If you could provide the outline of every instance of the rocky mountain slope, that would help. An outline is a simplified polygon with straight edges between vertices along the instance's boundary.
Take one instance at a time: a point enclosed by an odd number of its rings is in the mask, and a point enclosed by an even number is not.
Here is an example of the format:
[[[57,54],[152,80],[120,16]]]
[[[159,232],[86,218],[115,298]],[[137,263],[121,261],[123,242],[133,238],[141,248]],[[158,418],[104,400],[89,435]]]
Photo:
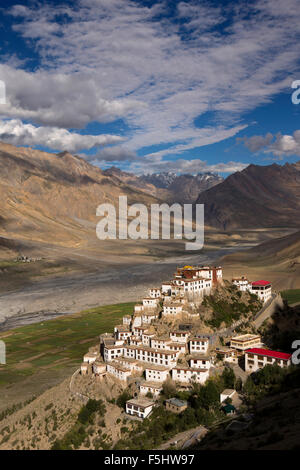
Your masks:
[[[264,242],[250,249],[228,255],[222,258],[220,262],[223,266],[225,270],[225,276],[230,277],[234,275],[247,275],[249,279],[266,278],[273,282],[275,288],[286,289],[292,289],[300,288],[300,230],[289,235]]]
[[[52,154],[28,148],[18,148],[8,144],[0,143],[0,195],[2,203],[0,209],[0,251],[15,251],[21,240],[31,242],[35,241],[69,247],[85,246],[97,242],[95,229],[96,223],[100,220],[96,216],[96,209],[99,204],[107,202],[117,205],[119,195],[127,195],[129,204],[136,202],[143,203],[147,205],[158,201],[149,194],[128,185],[116,178],[105,174],[98,168],[90,164],[83,159],[65,152],[58,154]],[[19,240],[15,244],[10,240]]]
[[[266,166],[251,165],[242,171],[232,174],[222,183],[201,193],[196,202],[205,204],[205,218],[206,224],[226,230],[237,228],[247,228],[252,229],[264,227],[299,227],[300,201],[300,161],[294,164],[288,164],[282,165],[274,164]]]

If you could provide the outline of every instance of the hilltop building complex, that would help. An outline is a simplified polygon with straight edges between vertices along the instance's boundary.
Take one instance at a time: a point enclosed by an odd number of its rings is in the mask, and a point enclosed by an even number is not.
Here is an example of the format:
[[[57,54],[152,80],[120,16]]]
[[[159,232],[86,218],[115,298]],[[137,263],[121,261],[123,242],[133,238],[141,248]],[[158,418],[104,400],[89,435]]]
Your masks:
[[[156,398],[160,393],[164,382],[172,380],[181,388],[189,387],[193,383],[204,384],[209,377],[217,357],[228,363],[237,363],[240,356],[246,352],[246,370],[255,370],[261,363],[263,357],[265,362],[269,364],[268,354],[259,357],[258,351],[267,351],[260,349],[250,349],[262,346],[260,335],[246,334],[231,338],[230,347],[219,348],[211,350],[211,335],[201,332],[194,320],[196,316],[200,318],[196,307],[202,303],[204,297],[211,294],[213,289],[223,284],[222,268],[206,266],[199,267],[185,266],[178,269],[170,281],[163,282],[161,286],[150,288],[147,296],[140,303],[135,305],[132,315],[124,315],[121,324],[115,326],[113,332],[100,335],[100,348],[91,348],[84,357],[81,372],[84,376],[91,369],[95,377],[113,376],[126,386],[130,381],[134,381],[139,388],[139,398],[127,401],[126,412],[144,419],[150,414],[154,403],[148,397]],[[241,290],[255,291],[262,300],[266,300],[271,284],[264,281],[250,283],[244,278],[234,278],[233,283]],[[169,403],[168,407],[178,406],[178,413],[182,407]]]

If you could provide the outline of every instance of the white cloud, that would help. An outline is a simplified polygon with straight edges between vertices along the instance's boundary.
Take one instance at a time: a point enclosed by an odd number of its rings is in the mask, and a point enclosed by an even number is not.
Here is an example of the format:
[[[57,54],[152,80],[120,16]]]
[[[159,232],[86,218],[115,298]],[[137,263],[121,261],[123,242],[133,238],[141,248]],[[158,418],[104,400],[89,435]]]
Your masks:
[[[25,124],[20,120],[0,121],[0,140],[14,145],[29,146],[44,146],[54,150],[67,150],[70,152],[76,152],[85,149],[90,149],[101,146],[118,143],[124,139],[122,137],[110,135],[83,135],[63,129],[52,127],[37,127],[30,124]]]
[[[82,73],[65,74],[61,73],[50,73],[46,71],[29,72],[6,65],[0,65],[0,78],[5,81],[7,90],[7,104],[0,106],[0,114],[10,117],[31,120],[38,124],[70,128],[84,128],[88,123],[96,120],[104,122],[112,121],[127,114],[132,110],[144,105],[133,99],[108,99],[101,87],[90,74]]]
[[[210,164],[200,159],[186,160],[187,159],[167,160],[152,160],[149,158],[144,159],[146,160],[141,159],[137,162],[132,163],[130,167],[130,171],[139,174],[157,172],[173,171],[180,174],[190,173],[194,174],[200,172],[231,173],[242,170],[248,166],[248,163],[237,162],[229,161],[231,162]]]
[[[136,153],[130,150],[125,147],[117,146],[107,147],[102,149],[94,155],[86,156],[83,155],[83,158],[86,158],[88,160],[96,162],[96,161],[107,162],[115,162],[134,161],[139,159]]]
[[[249,138],[245,137],[241,139],[237,139],[238,141],[242,141],[245,145],[250,151],[255,152],[261,151],[266,154],[272,154],[276,156],[281,158],[289,156],[300,156],[300,130],[296,130],[292,135],[283,135],[279,133],[275,135],[269,133],[264,136],[253,136]]]
[[[44,2],[35,7],[15,6],[10,11],[15,21],[14,29],[40,54],[41,64],[36,72],[26,72],[8,65],[0,67],[0,74],[7,80],[9,107],[1,110],[8,117],[30,120],[40,125],[67,128],[80,128],[92,121],[108,122],[122,116],[130,127],[126,144],[127,151],[135,152],[144,147],[162,144],[170,145],[170,150],[160,151],[158,157],[172,153],[179,155],[187,150],[216,142],[236,134],[243,128],[242,117],[244,113],[270,101],[275,94],[290,86],[292,74],[298,69],[299,46],[295,39],[300,30],[297,0],[286,0],[284,7],[281,0],[264,0],[212,7],[207,2],[187,1],[178,3],[176,15],[180,22],[172,22],[164,12],[168,10],[168,2],[162,1],[149,8],[130,0],[78,0],[71,6],[61,3],[55,6]],[[194,123],[195,117],[204,116],[206,112],[212,112],[216,120],[199,128]]]

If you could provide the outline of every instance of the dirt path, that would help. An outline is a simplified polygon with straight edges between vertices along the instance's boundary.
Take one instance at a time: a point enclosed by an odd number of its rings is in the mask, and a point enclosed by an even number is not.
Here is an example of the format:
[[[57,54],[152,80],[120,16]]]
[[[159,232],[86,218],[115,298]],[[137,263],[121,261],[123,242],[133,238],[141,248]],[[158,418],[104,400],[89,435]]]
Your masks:
[[[204,426],[200,425],[192,429],[179,433],[169,440],[157,448],[157,450],[163,450],[168,449],[172,447],[179,449],[187,447],[192,444],[198,439],[202,438],[206,434],[208,430]]]

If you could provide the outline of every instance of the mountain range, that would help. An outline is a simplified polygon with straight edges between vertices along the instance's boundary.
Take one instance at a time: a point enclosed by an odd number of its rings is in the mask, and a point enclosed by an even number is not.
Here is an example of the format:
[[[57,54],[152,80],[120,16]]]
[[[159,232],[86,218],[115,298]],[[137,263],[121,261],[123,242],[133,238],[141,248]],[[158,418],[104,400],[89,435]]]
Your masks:
[[[201,193],[196,202],[205,205],[205,223],[223,230],[240,229],[255,229],[265,227],[300,227],[299,217],[300,213],[300,160],[296,163],[281,165],[275,163],[267,166],[251,165],[244,169],[229,176],[221,183]]]
[[[115,167],[112,167],[104,171],[104,174],[117,177],[122,181],[126,183],[150,193],[151,194],[170,203],[176,202],[184,204],[185,203],[193,203],[198,197],[200,193],[224,181],[224,178],[215,173],[209,172],[199,173],[195,175],[189,174],[184,174],[178,175],[172,172],[167,172],[148,174],[137,176],[131,173],[125,172]]]
[[[282,165],[274,164],[267,166],[250,165],[242,171],[233,174],[224,180],[216,174],[206,173],[195,175],[177,175],[169,173],[137,176],[114,167],[104,171],[92,165],[82,158],[66,152],[56,154],[0,143],[0,194],[2,203],[0,209],[0,251],[10,251],[14,240],[17,245],[23,241],[48,243],[68,247],[82,247],[97,242],[95,235],[95,226],[99,219],[95,216],[98,204],[109,202],[117,206],[119,195],[128,196],[128,204],[143,203],[148,206],[153,203],[172,202],[196,202],[205,204],[205,224],[222,230],[257,229],[275,227],[299,228],[300,200],[300,162]]]

